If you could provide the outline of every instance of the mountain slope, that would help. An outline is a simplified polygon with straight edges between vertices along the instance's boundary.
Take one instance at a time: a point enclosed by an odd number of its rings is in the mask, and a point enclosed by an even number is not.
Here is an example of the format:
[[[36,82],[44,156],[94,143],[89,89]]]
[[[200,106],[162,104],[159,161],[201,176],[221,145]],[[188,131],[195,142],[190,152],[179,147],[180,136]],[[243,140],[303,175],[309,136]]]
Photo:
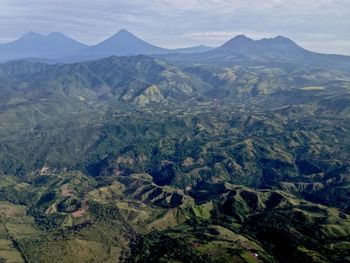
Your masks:
[[[76,41],[60,33],[54,32],[49,34],[45,36],[37,33],[30,32],[24,36],[15,41],[5,44],[0,44],[0,60],[8,60],[33,57],[38,58],[51,58],[63,56],[70,53],[86,48],[86,45]]]
[[[201,80],[184,72],[180,69],[160,60],[140,55],[133,57],[118,57],[114,56],[100,60],[70,64],[49,66],[41,63],[33,63],[26,61],[8,62],[0,65],[0,74],[3,78],[4,83],[0,84],[0,102],[4,105],[15,105],[20,102],[37,101],[42,100],[69,101],[83,98],[87,101],[93,102],[114,100],[139,104],[148,104],[154,102],[161,102],[177,101],[181,99],[186,99],[202,94],[206,86]]]
[[[128,55],[132,55],[145,54],[143,55],[168,53],[171,51],[166,49],[155,46],[148,43],[137,37],[126,30],[121,30],[116,34],[96,45],[88,48],[81,52],[79,55],[83,56],[104,57],[114,55],[123,56]]]

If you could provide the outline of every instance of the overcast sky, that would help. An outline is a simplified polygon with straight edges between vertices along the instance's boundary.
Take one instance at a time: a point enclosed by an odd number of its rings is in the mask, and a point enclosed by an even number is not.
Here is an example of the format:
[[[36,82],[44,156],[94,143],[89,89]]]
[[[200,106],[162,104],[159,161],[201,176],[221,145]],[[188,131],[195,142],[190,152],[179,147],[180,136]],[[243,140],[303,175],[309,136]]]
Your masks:
[[[316,51],[330,53],[350,54],[350,0],[0,0],[0,43],[13,40],[30,31],[46,34],[53,31],[60,32],[88,44],[94,44],[112,35],[122,28],[126,29],[147,41],[160,46],[171,48],[203,44],[213,46],[219,45],[238,34],[244,34],[254,39],[283,35],[292,39],[304,47]]]

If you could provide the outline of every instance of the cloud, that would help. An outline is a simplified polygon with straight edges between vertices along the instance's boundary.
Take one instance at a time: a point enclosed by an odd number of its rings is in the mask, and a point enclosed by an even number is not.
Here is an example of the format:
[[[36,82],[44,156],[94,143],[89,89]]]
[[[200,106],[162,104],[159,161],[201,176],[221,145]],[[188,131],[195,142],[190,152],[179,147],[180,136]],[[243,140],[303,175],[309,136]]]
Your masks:
[[[148,41],[166,47],[171,47],[204,44],[215,46],[221,44],[238,33],[242,33],[254,38],[270,37],[276,35],[285,35],[300,43],[305,44],[308,48],[330,53],[342,52],[350,55],[350,46],[346,47],[344,36],[350,35],[350,0],[295,0],[205,0],[132,0],[76,0],[72,1],[64,0],[57,1],[47,0],[1,0],[0,5],[0,42],[8,41],[16,38],[30,31],[45,33],[52,31],[59,31],[86,43],[93,44],[115,33],[122,28],[126,28]]]

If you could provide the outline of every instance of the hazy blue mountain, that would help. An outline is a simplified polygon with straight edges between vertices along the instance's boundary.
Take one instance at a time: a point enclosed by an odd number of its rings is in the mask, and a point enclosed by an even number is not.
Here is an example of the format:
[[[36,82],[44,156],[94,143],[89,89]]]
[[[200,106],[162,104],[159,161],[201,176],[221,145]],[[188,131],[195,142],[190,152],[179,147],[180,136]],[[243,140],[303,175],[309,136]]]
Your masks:
[[[170,50],[158,47],[150,44],[137,37],[128,31],[123,29],[116,34],[94,46],[88,48],[79,53],[80,56],[100,57],[104,57],[113,55],[124,56],[128,55],[149,54],[160,54],[169,53]]]
[[[163,58],[179,61],[197,61],[209,63],[232,63],[255,64],[283,63],[313,66],[324,68],[336,68],[350,70],[350,56],[322,54],[310,51],[303,48],[291,40],[282,36],[278,36],[273,38],[258,40],[254,40],[243,35],[239,35],[231,39],[222,45],[214,49],[204,52],[188,54],[172,54],[160,56]]]
[[[239,35],[223,44],[223,45],[213,50],[207,52],[203,54],[209,58],[218,58],[229,59],[236,58],[253,60],[268,61],[294,61],[298,62],[308,56],[311,52],[304,49],[291,40],[287,38],[280,36],[274,38],[266,39],[259,40],[255,41],[243,35]]]
[[[0,60],[9,60],[14,59],[34,57],[39,58],[49,58],[58,57],[86,48],[87,46],[75,40],[60,33],[54,32],[47,35],[46,36],[41,34],[30,32],[25,35],[17,40],[9,43],[0,45]]]
[[[19,39],[10,43],[0,45],[0,61],[29,58],[33,61],[38,62],[53,63],[64,63],[91,60],[108,57],[114,55],[118,56],[141,55],[152,55],[170,60],[187,62],[191,61],[204,63],[227,64],[273,64],[277,63],[310,66],[322,68],[333,68],[350,70],[350,56],[320,54],[305,49],[286,37],[280,36],[272,38],[258,40],[254,40],[243,35],[236,36],[222,45],[216,48],[211,48],[206,46],[202,46],[174,49],[167,49],[155,46],[144,41],[126,30],[120,30],[117,34],[93,46],[87,46],[76,41],[60,33],[51,33],[46,36],[31,32]]]
[[[138,55],[142,54],[146,55],[157,54],[180,53],[185,54],[192,53],[205,52],[213,49],[204,45],[185,48],[171,49],[167,49],[155,46],[144,41],[126,30],[120,30],[119,32],[107,39],[93,46],[88,46],[78,42],[60,33],[51,33],[46,36],[36,33],[31,32],[17,40],[10,43],[0,45],[0,61],[5,61],[19,59],[31,59],[31,61],[36,61],[54,64],[60,62],[72,62],[97,59],[115,55],[119,56]]]

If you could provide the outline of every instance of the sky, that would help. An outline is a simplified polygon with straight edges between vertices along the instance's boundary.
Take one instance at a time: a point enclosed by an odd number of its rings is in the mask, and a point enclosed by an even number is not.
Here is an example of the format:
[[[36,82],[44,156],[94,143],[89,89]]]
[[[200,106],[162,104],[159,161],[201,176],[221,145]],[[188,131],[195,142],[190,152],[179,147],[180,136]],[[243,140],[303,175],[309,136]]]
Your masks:
[[[202,45],[218,46],[238,34],[244,34],[254,39],[266,38],[281,35],[288,37],[305,48],[318,52],[343,54],[350,55],[350,0],[0,0],[0,43],[5,43],[16,39],[30,31],[46,34],[50,32],[60,32],[86,44],[95,44],[114,34],[121,29],[126,29],[143,39],[153,44],[168,48]]]

